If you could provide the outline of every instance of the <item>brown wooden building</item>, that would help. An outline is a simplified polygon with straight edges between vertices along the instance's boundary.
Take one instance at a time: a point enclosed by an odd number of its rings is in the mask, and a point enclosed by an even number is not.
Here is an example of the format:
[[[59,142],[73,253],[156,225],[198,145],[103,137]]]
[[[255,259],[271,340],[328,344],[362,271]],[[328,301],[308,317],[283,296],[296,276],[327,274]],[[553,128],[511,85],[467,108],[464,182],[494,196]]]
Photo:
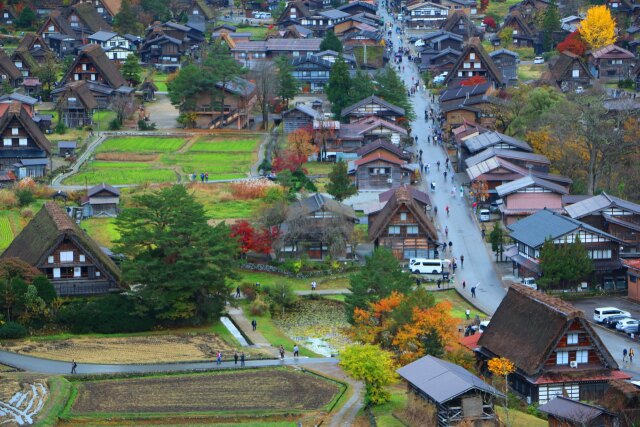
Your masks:
[[[224,87],[220,81],[217,85],[214,92],[204,92],[200,93],[196,100],[196,127],[207,129],[225,127],[235,123],[235,128],[240,129],[247,127],[253,120],[252,111],[253,107],[257,101],[257,93],[255,84],[247,80],[238,77],[232,81],[227,82]],[[225,91],[224,106],[222,112],[219,104],[221,99],[217,93],[221,91]]]
[[[356,160],[350,166],[353,168],[348,172],[354,175],[355,182],[358,189],[363,190],[377,190],[394,188],[414,182],[415,173],[414,169],[398,156],[385,150],[376,150]]]
[[[504,87],[504,82],[502,76],[502,72],[497,67],[491,58],[481,45],[477,38],[471,38],[463,50],[461,55],[449,74],[445,78],[444,84],[450,87],[457,86],[462,82],[472,77],[483,77],[495,88]]]
[[[543,413],[548,415],[548,427],[582,427],[586,426],[593,427],[619,427],[619,421],[613,413],[602,407],[592,404],[576,401],[560,395],[538,408]]]
[[[344,108],[340,115],[342,117],[353,123],[360,120],[365,117],[374,116],[379,117],[392,122],[395,122],[406,114],[405,113],[404,109],[394,105],[374,95],[372,95],[354,104]]]
[[[85,80],[79,80],[63,86],[63,92],[57,95],[56,109],[59,113],[60,120],[68,127],[73,128],[88,126],[93,124],[93,115],[98,106],[97,101],[89,89]]]
[[[48,202],[16,237],[2,255],[2,258],[18,258],[37,268],[49,278],[60,296],[96,294],[102,294],[118,290],[120,279],[120,271],[114,263],[100,248],[67,214],[64,209],[54,202]]]
[[[438,238],[437,232],[432,222],[427,216],[423,205],[417,202],[407,187],[401,187],[396,189],[394,194],[380,211],[371,213],[368,218],[369,226],[369,239],[377,247],[381,246],[389,248],[397,259],[404,260],[411,258],[437,258]]]
[[[557,396],[564,395],[573,400],[593,401],[601,397],[612,379],[627,379],[631,376],[619,370],[617,363],[585,317],[582,311],[562,300],[515,283],[510,288],[479,340],[476,353],[481,363],[481,371],[487,373],[487,361],[495,357],[504,357],[515,363],[516,371],[507,378],[511,389],[529,402],[547,403]]]

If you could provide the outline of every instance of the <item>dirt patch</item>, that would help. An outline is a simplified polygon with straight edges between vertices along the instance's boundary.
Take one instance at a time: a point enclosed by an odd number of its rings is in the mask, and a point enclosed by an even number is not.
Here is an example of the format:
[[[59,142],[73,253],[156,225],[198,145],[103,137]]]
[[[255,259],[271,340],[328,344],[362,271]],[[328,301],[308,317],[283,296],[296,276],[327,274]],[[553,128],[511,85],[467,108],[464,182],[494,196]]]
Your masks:
[[[106,413],[204,412],[215,411],[285,411],[317,410],[328,404],[339,390],[338,385],[313,375],[286,369],[256,369],[244,371],[233,371],[209,374],[158,377],[86,382],[78,384],[78,396],[72,408],[73,414],[83,414],[95,412]]]
[[[113,338],[89,338],[46,341],[34,341],[26,340],[4,343],[1,349],[48,359],[68,361],[74,359],[80,363],[146,363],[213,360],[217,351],[222,351],[224,356],[229,358],[235,349],[231,347],[214,334],[190,334],[185,335],[161,335]]]
[[[112,161],[147,162],[153,162],[157,160],[160,154],[149,154],[131,153],[109,152],[103,152],[101,153],[95,153],[95,160]]]

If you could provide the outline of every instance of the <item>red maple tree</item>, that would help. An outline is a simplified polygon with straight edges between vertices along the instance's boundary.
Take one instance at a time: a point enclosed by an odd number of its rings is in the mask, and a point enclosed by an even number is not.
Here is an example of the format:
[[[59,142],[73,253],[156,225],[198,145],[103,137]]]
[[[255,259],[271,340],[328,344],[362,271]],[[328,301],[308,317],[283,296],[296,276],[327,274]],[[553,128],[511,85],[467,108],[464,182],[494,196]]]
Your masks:
[[[274,173],[278,173],[284,170],[289,170],[293,172],[301,168],[302,165],[307,161],[307,157],[303,154],[290,150],[283,150],[274,160],[272,164],[272,169]]]
[[[258,229],[254,228],[247,220],[241,220],[231,226],[231,237],[237,239],[240,245],[240,250],[243,255],[249,252],[254,252],[264,254],[268,254],[272,251],[273,244],[279,236],[279,232],[277,228],[274,227]]]
[[[556,48],[560,53],[567,51],[579,56],[583,56],[587,49],[587,44],[581,37],[578,30],[576,30],[568,35],[562,42],[558,44]]]
[[[495,29],[497,26],[497,25],[494,18],[491,16],[487,16],[483,19],[483,23],[488,27]]]

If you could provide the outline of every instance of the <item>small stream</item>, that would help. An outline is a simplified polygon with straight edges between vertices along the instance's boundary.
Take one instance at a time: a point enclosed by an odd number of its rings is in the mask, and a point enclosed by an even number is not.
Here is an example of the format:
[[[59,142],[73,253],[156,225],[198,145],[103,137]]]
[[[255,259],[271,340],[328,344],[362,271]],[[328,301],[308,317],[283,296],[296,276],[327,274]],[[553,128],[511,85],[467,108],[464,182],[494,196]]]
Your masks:
[[[250,345],[245,338],[241,333],[236,327],[234,323],[226,316],[223,316],[219,318],[222,323],[236,339],[242,347],[246,347]]]

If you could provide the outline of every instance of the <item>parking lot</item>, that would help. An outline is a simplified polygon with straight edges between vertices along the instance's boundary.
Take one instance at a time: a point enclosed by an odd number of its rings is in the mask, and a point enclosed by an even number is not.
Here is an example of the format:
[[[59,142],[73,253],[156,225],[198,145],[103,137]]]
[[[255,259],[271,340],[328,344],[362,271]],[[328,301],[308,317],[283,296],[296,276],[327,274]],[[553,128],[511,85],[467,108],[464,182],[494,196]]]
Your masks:
[[[620,297],[598,297],[594,298],[588,298],[572,300],[570,302],[580,309],[584,311],[586,317],[591,321],[593,321],[593,313],[595,308],[602,307],[615,307],[629,312],[633,318],[640,319],[640,304],[632,302],[626,298]]]

